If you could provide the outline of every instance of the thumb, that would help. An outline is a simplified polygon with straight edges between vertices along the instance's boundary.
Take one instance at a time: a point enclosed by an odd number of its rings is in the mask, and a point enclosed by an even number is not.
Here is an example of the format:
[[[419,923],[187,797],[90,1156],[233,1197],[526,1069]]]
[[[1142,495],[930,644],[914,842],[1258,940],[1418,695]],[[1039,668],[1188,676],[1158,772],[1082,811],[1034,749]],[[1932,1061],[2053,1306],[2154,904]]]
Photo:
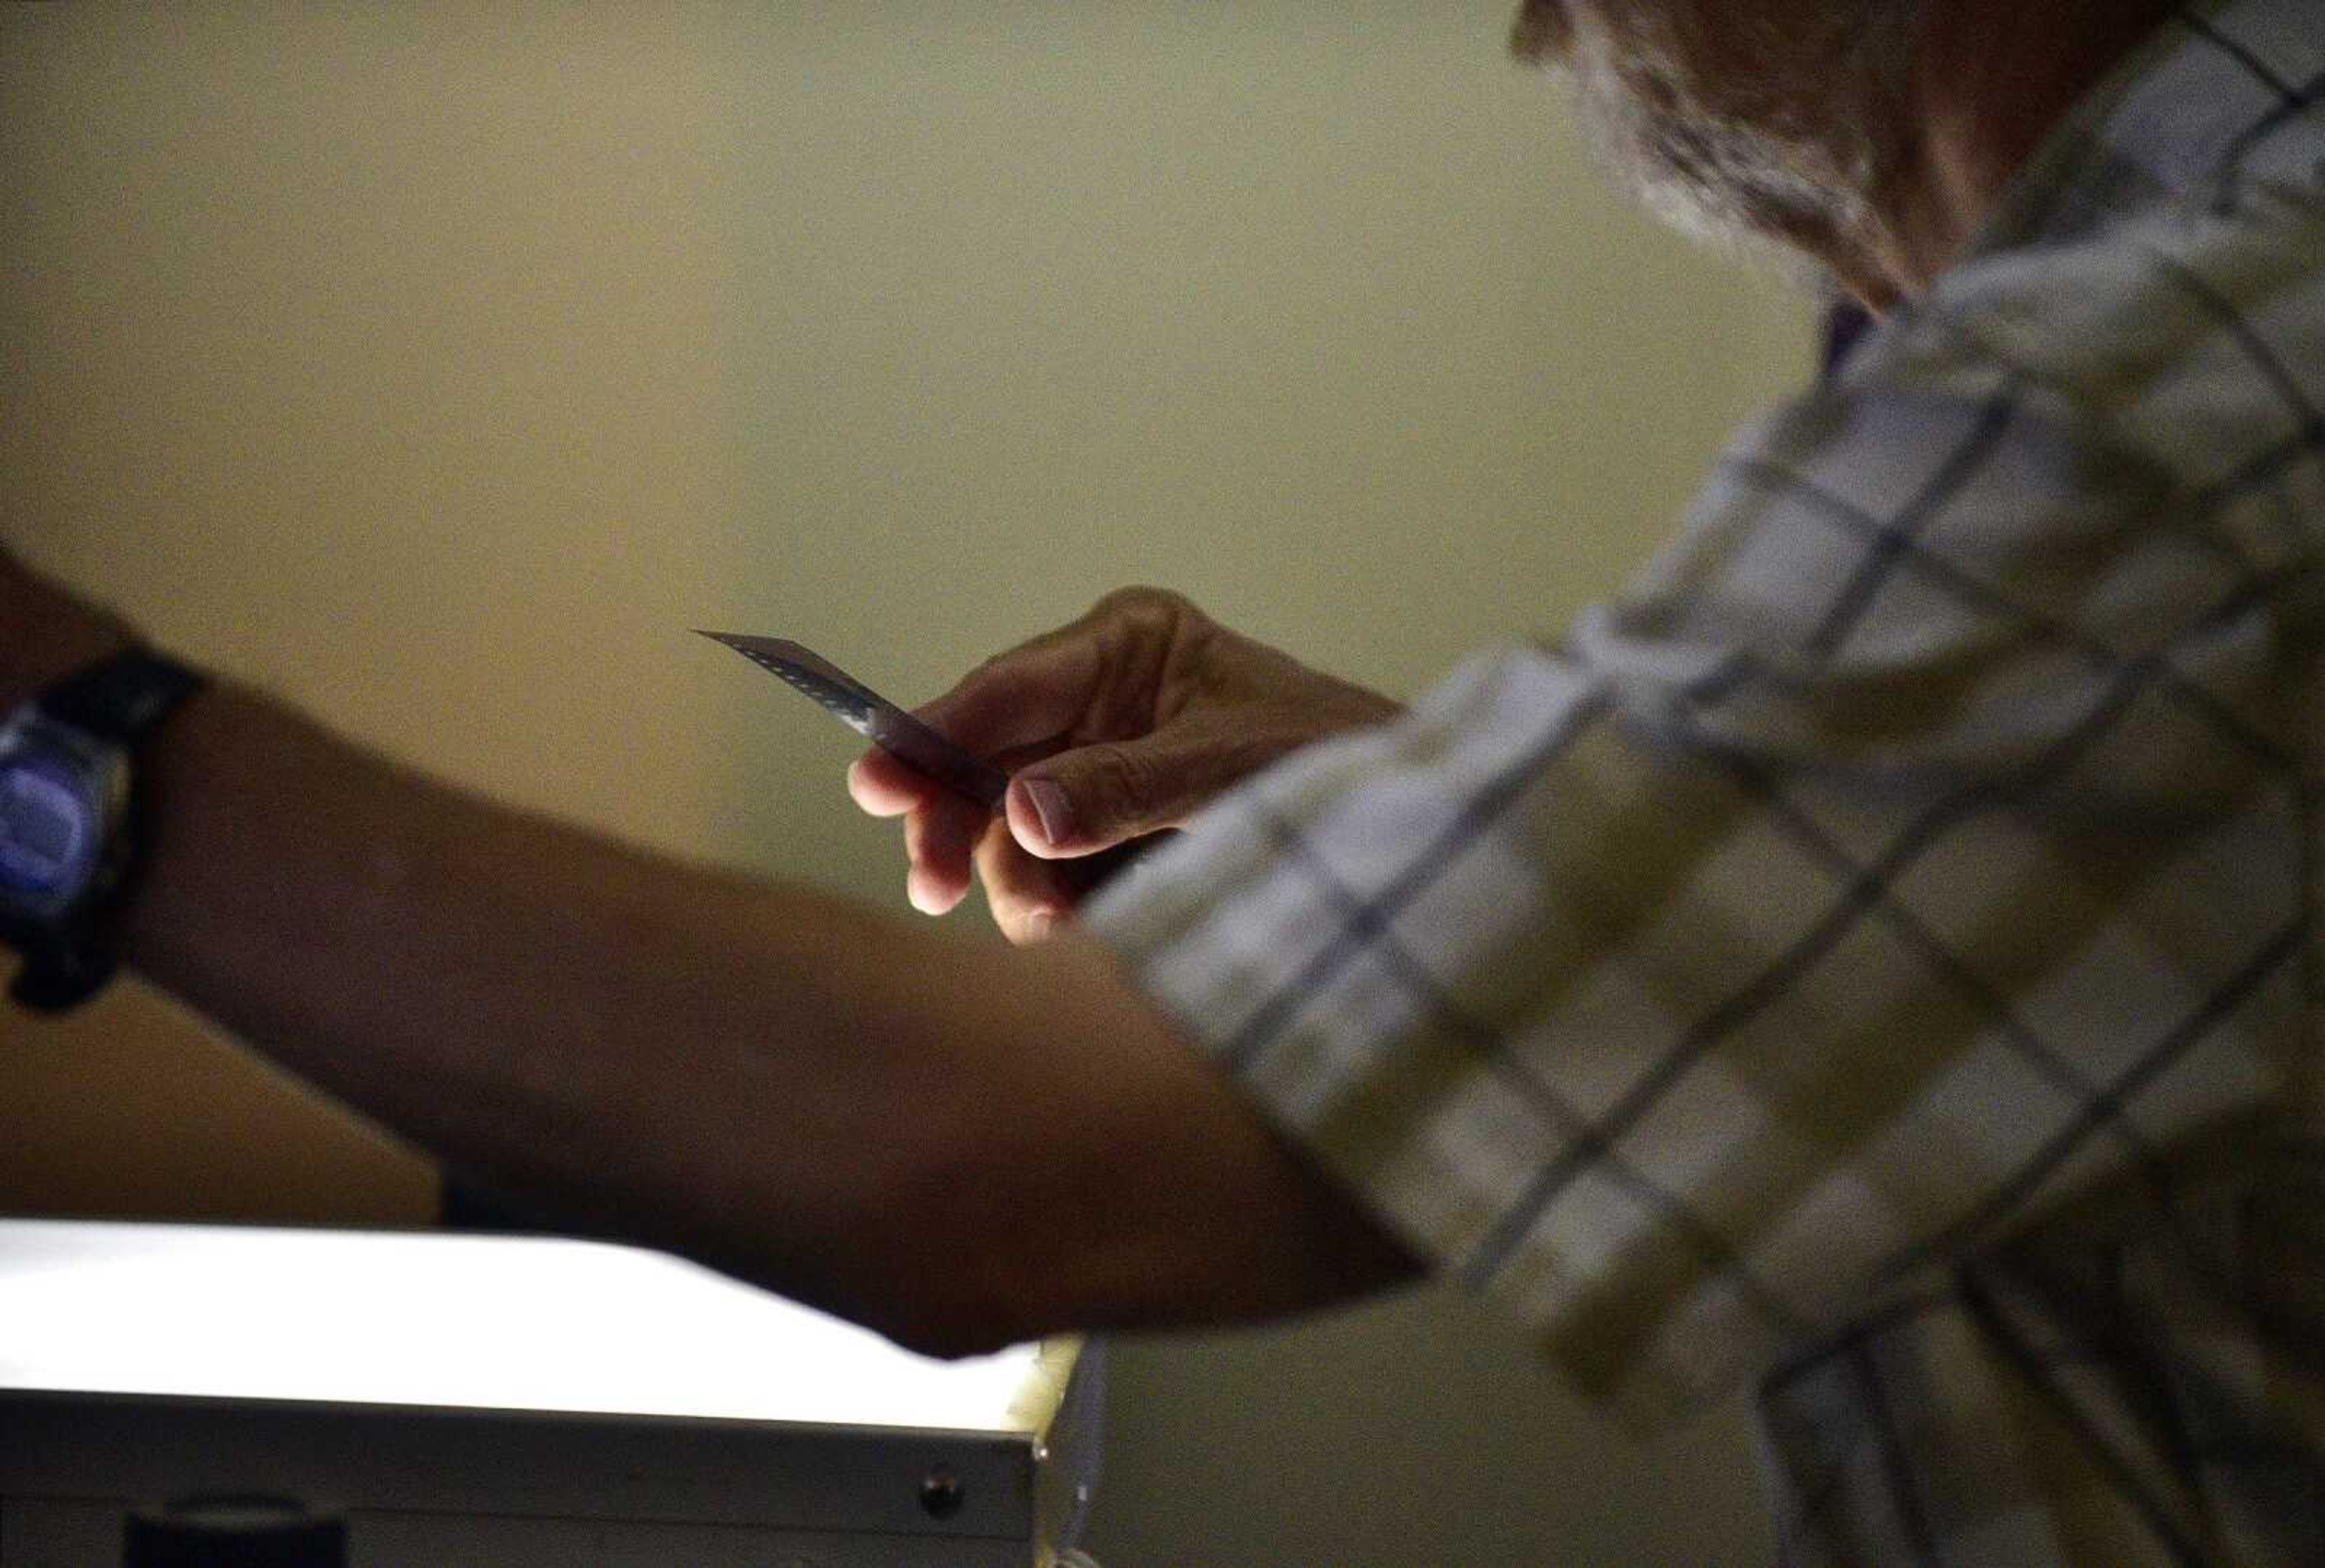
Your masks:
[[[1044,859],[1088,856],[1144,834],[1179,826],[1200,807],[1264,758],[1253,756],[1251,747],[1197,725],[1180,725],[1136,739],[1090,745],[1048,757],[1014,773],[1004,803],[1012,835],[1027,852]]]

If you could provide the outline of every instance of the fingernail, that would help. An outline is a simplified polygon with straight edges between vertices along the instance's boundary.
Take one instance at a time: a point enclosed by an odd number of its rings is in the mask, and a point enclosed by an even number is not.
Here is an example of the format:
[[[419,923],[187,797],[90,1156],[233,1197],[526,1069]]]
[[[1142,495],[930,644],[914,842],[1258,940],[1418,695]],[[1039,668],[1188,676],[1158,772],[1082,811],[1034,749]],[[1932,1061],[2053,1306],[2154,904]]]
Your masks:
[[[907,873],[907,900],[916,911],[928,915],[941,915],[949,912],[949,906],[922,869],[915,867]]]
[[[1040,822],[1043,837],[1052,847],[1061,846],[1069,839],[1072,827],[1070,803],[1063,789],[1051,780],[1034,780],[1026,782],[1025,792]]]
[[[1048,911],[1037,911],[1026,915],[1024,923],[1024,933],[1028,943],[1036,943],[1048,940],[1054,929],[1055,916]]]

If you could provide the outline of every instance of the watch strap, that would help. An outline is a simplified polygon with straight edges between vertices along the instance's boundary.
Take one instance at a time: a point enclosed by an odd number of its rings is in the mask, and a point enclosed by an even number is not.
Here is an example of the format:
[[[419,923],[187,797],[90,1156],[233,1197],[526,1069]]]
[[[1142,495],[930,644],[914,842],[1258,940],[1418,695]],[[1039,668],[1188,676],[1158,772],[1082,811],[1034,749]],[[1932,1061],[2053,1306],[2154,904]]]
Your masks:
[[[89,940],[72,940],[69,934],[43,932],[28,939],[22,951],[22,962],[9,987],[9,999],[29,1011],[46,1013],[62,1012],[83,1002],[102,988],[118,970],[119,956],[111,944]]]
[[[177,705],[203,684],[200,673],[147,647],[132,645],[67,676],[41,691],[36,704],[45,716],[125,749],[133,750]]]
[[[61,679],[42,691],[33,704],[43,716],[131,755],[129,798],[86,895],[55,923],[14,934],[23,959],[8,989],[11,999],[32,1011],[56,1012],[76,1006],[101,988],[119,967],[113,921],[142,860],[144,826],[134,752],[171,711],[204,684],[201,674],[146,647],[132,645]]]

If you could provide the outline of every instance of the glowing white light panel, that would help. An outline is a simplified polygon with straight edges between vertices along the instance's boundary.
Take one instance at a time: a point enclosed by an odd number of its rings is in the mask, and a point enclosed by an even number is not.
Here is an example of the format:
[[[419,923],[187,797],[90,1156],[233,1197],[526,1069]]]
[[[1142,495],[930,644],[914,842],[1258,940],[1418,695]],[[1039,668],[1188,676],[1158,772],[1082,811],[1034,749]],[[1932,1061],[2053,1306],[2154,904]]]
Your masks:
[[[867,1331],[663,1254],[601,1243],[552,1239],[209,1226],[0,1220],[0,1389],[622,1414],[1007,1433],[1040,1431],[1055,1407],[1071,1349],[1028,1347],[951,1363],[914,1356]]]

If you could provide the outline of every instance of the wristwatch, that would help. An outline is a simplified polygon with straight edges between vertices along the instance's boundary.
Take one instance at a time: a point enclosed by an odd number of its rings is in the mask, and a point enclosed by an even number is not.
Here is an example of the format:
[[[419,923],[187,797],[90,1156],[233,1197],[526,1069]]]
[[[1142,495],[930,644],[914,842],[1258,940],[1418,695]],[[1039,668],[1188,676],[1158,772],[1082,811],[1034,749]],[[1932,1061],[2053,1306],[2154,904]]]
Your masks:
[[[147,648],[132,646],[65,678],[14,710],[0,726],[0,940],[23,955],[8,995],[23,1007],[47,1013],[70,1007],[96,993],[117,969],[114,919],[138,868],[140,843],[135,759],[141,744],[175,707],[202,685],[200,674]]]

